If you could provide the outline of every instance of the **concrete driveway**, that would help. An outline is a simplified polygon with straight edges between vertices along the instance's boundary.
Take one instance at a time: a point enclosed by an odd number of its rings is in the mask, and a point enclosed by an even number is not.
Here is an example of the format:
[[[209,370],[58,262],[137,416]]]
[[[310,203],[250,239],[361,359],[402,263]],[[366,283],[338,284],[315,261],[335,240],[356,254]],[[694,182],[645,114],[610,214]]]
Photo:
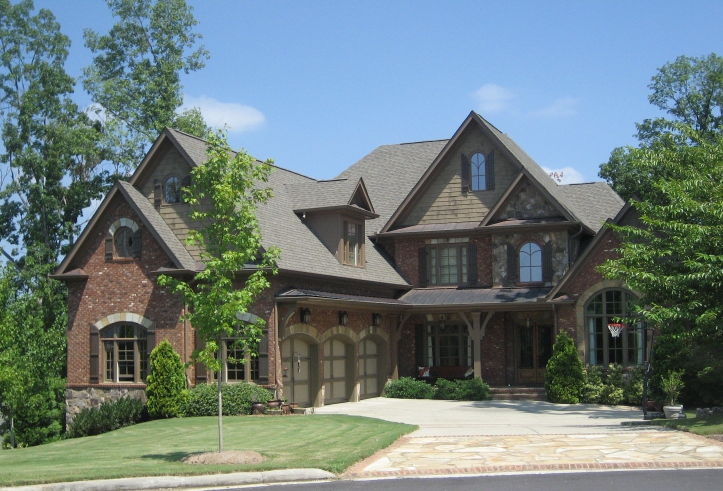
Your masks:
[[[642,421],[641,409],[621,406],[579,405],[563,405],[537,401],[490,401],[468,402],[429,400],[411,400],[380,398],[374,398],[355,403],[336,404],[315,409],[316,414],[343,414],[363,416],[416,425],[421,428],[409,436],[415,437],[446,436],[561,434],[605,433],[630,430],[631,426],[622,426],[626,422]]]

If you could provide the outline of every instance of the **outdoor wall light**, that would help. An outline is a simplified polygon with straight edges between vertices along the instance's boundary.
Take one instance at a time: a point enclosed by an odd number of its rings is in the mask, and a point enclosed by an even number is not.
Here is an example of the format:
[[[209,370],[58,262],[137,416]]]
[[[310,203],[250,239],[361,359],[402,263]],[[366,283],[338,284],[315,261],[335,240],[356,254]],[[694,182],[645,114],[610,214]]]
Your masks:
[[[348,324],[348,315],[346,312],[340,311],[339,314],[339,324],[345,326]]]
[[[381,314],[375,313],[373,313],[372,316],[372,325],[376,327],[380,326],[381,324]]]
[[[301,311],[300,315],[301,319],[301,322],[305,324],[309,324],[311,319],[311,316],[310,311],[311,310],[302,308]]]

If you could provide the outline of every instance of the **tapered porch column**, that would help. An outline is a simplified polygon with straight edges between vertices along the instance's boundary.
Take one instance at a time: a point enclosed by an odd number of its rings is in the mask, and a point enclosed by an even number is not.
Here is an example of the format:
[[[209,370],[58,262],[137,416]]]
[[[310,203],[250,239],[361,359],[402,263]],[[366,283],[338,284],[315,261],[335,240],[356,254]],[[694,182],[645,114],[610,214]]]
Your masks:
[[[398,368],[399,361],[398,360],[398,344],[402,330],[406,322],[412,314],[406,313],[400,316],[392,315],[393,322],[391,324],[390,347],[391,351],[390,355],[391,367],[391,379],[396,381],[399,377]]]

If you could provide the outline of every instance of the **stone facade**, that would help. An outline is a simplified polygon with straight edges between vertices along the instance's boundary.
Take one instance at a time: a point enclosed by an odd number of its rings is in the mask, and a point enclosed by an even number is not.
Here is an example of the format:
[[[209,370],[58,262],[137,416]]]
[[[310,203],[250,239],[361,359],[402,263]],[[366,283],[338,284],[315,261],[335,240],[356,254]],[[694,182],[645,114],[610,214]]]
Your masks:
[[[555,286],[566,273],[569,266],[568,247],[568,230],[549,230],[537,233],[516,233],[496,235],[492,237],[493,265],[493,287],[512,287],[517,286],[508,280],[507,262],[508,244],[517,249],[523,244],[530,241],[542,246],[549,241],[552,245],[552,281],[545,284],[545,286]]]
[[[75,390],[71,389],[66,389],[66,424],[70,424],[75,416],[84,409],[89,408],[97,409],[102,403],[113,402],[124,397],[128,397],[140,399],[145,405],[146,401],[145,388],[131,388],[127,387],[107,388],[103,388],[91,387],[91,388]]]
[[[559,210],[549,203],[533,184],[528,179],[524,179],[517,187],[514,194],[510,198],[506,206],[494,217],[495,221],[499,220],[516,219],[531,219],[561,217]]]

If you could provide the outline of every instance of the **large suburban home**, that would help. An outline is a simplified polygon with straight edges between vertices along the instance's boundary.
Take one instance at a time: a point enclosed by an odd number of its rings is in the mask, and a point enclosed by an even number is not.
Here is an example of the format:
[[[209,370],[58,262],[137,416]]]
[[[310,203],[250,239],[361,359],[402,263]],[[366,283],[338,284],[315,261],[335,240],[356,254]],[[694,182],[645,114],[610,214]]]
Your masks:
[[[248,313],[239,313],[239,323],[263,318],[268,325],[256,357],[234,352],[229,339],[222,347],[223,360],[246,358],[247,364],[225,362],[222,373],[208,373],[199,364],[188,368],[189,383],[246,381],[262,385],[299,406],[317,406],[378,396],[387,380],[404,376],[458,378],[475,375],[495,387],[533,387],[543,385],[545,368],[556,334],[564,331],[576,341],[581,359],[588,365],[620,364],[630,366],[643,363],[642,333],[632,330],[614,339],[606,327],[613,317],[624,315],[634,296],[621,282],[604,279],[595,268],[616,253],[617,238],[604,222],[632,220],[627,206],[605,182],[560,185],[508,136],[472,111],[450,139],[381,146],[331,180],[318,180],[276,166],[269,180],[274,197],[257,211],[265,248],[272,245],[280,247],[279,274],[271,278],[271,286]],[[67,418],[83,407],[127,394],[142,397],[150,352],[156,343],[167,338],[186,362],[200,343],[192,326],[180,319],[186,308],[181,299],[156,283],[159,273],[190,279],[202,266],[198,249],[184,244],[189,230],[196,228],[180,190],[190,182],[190,171],[206,159],[204,140],[166,128],[128,181],[117,181],[53,277],[66,283],[69,291]]]

